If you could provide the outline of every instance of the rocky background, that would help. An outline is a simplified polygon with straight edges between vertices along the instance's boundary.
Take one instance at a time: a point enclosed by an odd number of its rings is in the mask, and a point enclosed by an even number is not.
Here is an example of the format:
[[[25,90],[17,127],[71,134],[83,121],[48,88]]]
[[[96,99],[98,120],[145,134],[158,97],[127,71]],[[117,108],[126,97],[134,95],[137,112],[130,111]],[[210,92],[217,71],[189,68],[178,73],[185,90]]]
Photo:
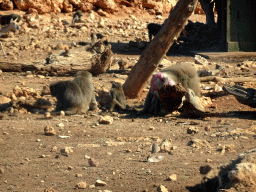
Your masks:
[[[104,12],[106,16],[107,14],[111,13],[111,14],[120,12],[131,13],[135,10],[142,9],[140,10],[146,9],[152,14],[162,15],[163,13],[167,13],[172,10],[178,0],[136,0],[132,1],[122,0],[0,0],[0,8],[3,10],[10,10],[17,9],[22,11],[26,11],[29,13],[37,13],[41,14],[48,13],[52,12],[57,13],[63,12],[68,13],[78,10],[82,10],[83,12],[87,12],[93,10],[99,12]],[[200,5],[198,5],[194,13],[200,14],[204,13]]]

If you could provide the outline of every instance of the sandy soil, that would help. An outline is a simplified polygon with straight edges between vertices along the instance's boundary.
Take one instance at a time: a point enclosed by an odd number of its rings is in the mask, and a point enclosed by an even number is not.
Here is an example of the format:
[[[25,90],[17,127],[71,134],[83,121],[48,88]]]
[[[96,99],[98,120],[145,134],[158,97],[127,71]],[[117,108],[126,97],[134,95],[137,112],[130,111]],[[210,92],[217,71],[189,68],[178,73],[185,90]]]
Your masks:
[[[212,100],[216,107],[207,109],[212,115],[202,118],[193,118],[189,116],[170,115],[162,117],[148,115],[138,116],[135,111],[115,113],[101,112],[90,112],[86,115],[58,116],[51,119],[45,119],[43,114],[4,114],[4,118],[0,122],[0,152],[1,156],[0,191],[43,191],[47,189],[54,191],[132,191],[157,191],[157,185],[164,185],[169,191],[180,192],[193,191],[188,188],[199,184],[205,175],[200,174],[199,170],[200,166],[210,165],[213,175],[217,173],[220,166],[236,158],[239,153],[244,152],[255,147],[255,134],[246,134],[246,130],[255,125],[255,109],[238,103],[233,96],[219,93],[213,95]],[[11,73],[3,72],[0,77],[2,95],[10,94],[15,86],[26,86],[41,91],[43,87],[53,81],[62,80],[70,80],[74,77],[65,77],[27,78],[24,73]],[[170,153],[157,153],[165,157],[162,161],[155,163],[147,162],[147,158],[151,153],[152,143],[160,143],[165,139],[170,139],[175,149]],[[0,61],[12,62],[14,58],[18,61],[33,61],[45,57],[48,51],[36,50],[28,51],[17,51],[17,55],[11,55],[6,59],[0,54]],[[136,50],[132,52],[119,52],[117,48],[120,41],[125,44],[130,40],[134,40],[134,36],[127,37],[117,36],[108,38],[113,45],[113,50],[116,58],[133,58],[138,59],[143,50]],[[124,82],[127,76],[121,73],[114,73],[111,69],[106,73],[93,78],[95,87],[104,87],[109,90],[111,86],[111,81],[119,79]],[[82,41],[89,42],[89,32],[79,36],[65,37],[65,33],[58,39],[51,39],[56,43],[61,42],[66,43]],[[234,67],[242,61],[233,59],[226,60],[222,59],[209,59],[209,61],[231,66],[230,71],[234,72]],[[126,101],[130,107],[141,110],[144,102],[144,98]],[[169,60],[174,62],[183,61],[195,61],[191,56],[175,56],[167,54]],[[103,115],[110,115],[115,119],[112,125],[98,124],[99,117]],[[138,19],[162,23],[146,13],[141,15],[133,13]],[[54,127],[57,135],[51,136],[44,135],[44,126]],[[96,159],[99,163],[97,167],[90,167],[88,161],[88,156]],[[72,147],[73,152],[65,156],[60,152],[63,147]],[[108,19],[113,21],[128,18],[128,15],[115,15]],[[188,134],[187,129],[192,126],[198,127],[198,134]],[[84,180],[87,184],[86,189],[76,189],[76,184]],[[206,17],[195,15],[190,20],[204,22]],[[233,150],[220,153],[224,146],[234,146]],[[95,186],[97,179],[106,182],[106,186]],[[19,40],[28,41],[27,34],[19,34]],[[173,174],[177,174],[177,180],[169,182],[168,177]],[[66,14],[59,14],[58,16],[71,20],[71,16]],[[190,145],[194,139],[200,139],[201,144]],[[256,88],[255,83],[247,83],[243,85]],[[215,85],[204,83],[201,88]],[[63,139],[58,135],[71,136]],[[41,38],[42,43],[49,40]],[[7,52],[12,51],[8,47]],[[56,151],[51,149],[57,147]]]

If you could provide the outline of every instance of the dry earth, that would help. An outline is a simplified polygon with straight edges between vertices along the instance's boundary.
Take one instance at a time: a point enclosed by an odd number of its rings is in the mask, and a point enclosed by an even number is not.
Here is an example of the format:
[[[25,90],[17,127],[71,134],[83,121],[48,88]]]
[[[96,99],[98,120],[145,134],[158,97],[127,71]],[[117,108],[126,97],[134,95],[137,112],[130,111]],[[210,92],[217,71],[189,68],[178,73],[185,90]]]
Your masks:
[[[241,104],[232,96],[211,90],[212,100],[215,107],[206,109],[213,115],[202,118],[193,118],[189,116],[170,115],[162,117],[148,115],[138,116],[135,111],[112,113],[98,111],[90,112],[86,115],[58,116],[51,119],[45,119],[43,114],[3,113],[4,117],[0,122],[0,191],[114,191],[157,191],[157,185],[163,185],[170,191],[177,192],[194,191],[190,187],[200,184],[205,175],[200,174],[200,166],[208,165],[213,169],[209,174],[216,176],[221,165],[228,163],[240,153],[255,148],[255,109]],[[70,46],[72,42],[89,42],[90,27],[93,27],[93,23],[88,22],[89,28],[85,30],[73,29],[66,33],[58,26],[52,30],[52,36],[46,37],[47,32],[32,28],[26,33],[14,34],[13,37],[18,37],[19,45],[23,44],[24,46],[39,44],[39,48],[31,49],[12,49],[13,44],[15,48],[15,42],[3,42],[9,56],[5,59],[0,53],[0,61],[12,62],[17,61],[33,61],[45,58],[49,51],[46,47],[53,47],[61,42]],[[128,43],[138,37],[148,40],[145,21],[163,22],[145,12],[133,13],[137,20],[136,27],[128,29],[123,35],[122,27],[114,29],[112,34],[104,28],[95,28],[99,33],[108,34],[108,40],[112,45],[115,59],[128,59],[135,64],[143,50],[139,49],[122,50]],[[48,77],[40,78],[35,75],[28,75],[24,72],[8,73],[4,72],[0,75],[2,96],[12,92],[13,88],[17,85],[21,87],[26,86],[34,89],[40,93],[43,87],[53,81],[70,79],[74,77]],[[109,90],[111,86],[111,81],[119,81],[124,82],[130,70],[120,71],[115,64],[108,72],[93,78],[94,85],[97,91],[104,89]],[[151,153],[152,143],[160,144],[164,139],[171,140],[173,148],[170,153],[156,153],[166,158],[159,162],[147,162],[147,158]],[[253,60],[253,58],[217,58],[208,60],[212,65],[219,64],[225,68],[232,77],[239,68],[236,66],[246,60]],[[186,61],[194,62],[193,57],[189,56],[174,55],[167,53],[168,59],[173,63]],[[147,90],[146,89],[142,99],[128,99],[128,105],[141,111]],[[119,20],[129,20],[129,15],[122,14],[112,16],[104,20],[113,23],[113,26],[118,25]],[[70,14],[61,14],[55,15],[47,14],[39,16],[44,20],[51,17],[62,18],[70,22],[72,18]],[[110,115],[114,119],[112,124],[99,124],[99,116]],[[53,127],[57,133],[53,136],[46,136],[43,129],[47,126]],[[98,163],[98,167],[90,167],[87,157],[93,157]],[[193,15],[190,20],[205,22],[204,16]],[[61,148],[70,147],[74,150],[67,155],[61,154]],[[84,180],[87,184],[86,189],[77,189],[76,184]],[[188,134],[187,129],[193,126],[199,129],[197,134]],[[215,83],[203,83],[202,89],[206,87],[214,88]],[[94,186],[97,180],[105,181],[106,185],[102,186]],[[173,173],[177,175],[177,180],[167,180]],[[247,83],[243,85],[256,88],[255,83]],[[70,136],[66,138],[60,138],[60,136]],[[208,89],[205,93],[211,92]],[[49,95],[45,97],[51,99]]]

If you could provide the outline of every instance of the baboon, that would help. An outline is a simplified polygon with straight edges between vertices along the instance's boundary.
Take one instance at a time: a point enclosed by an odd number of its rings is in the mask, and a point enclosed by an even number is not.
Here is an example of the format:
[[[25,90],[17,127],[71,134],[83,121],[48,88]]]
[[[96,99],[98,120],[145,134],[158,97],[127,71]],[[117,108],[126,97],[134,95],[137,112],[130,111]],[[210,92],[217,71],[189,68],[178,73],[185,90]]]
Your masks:
[[[82,11],[81,10],[77,10],[74,15],[72,21],[72,25],[73,25],[77,22],[81,21],[81,19],[83,15]]]
[[[21,20],[21,16],[17,14],[12,14],[8,15],[0,15],[0,23],[1,25],[5,25],[10,24],[11,19],[12,20],[18,22]]]
[[[152,76],[150,89],[149,91],[146,98],[143,109],[139,114],[148,113],[153,113],[156,115],[162,114],[162,109],[160,105],[159,95],[159,91],[163,85],[168,85],[166,84],[173,86],[178,84],[179,82],[186,89],[187,93],[184,99],[185,101],[189,102],[197,109],[201,111],[204,111],[203,107],[198,103],[198,101],[197,97],[201,96],[200,84],[200,80],[197,73],[196,69],[190,64],[185,63],[183,64],[177,64],[170,67],[164,69],[158,73]]]
[[[156,36],[157,34],[160,30],[162,26],[162,25],[154,23],[149,23],[147,26],[149,38],[149,39],[151,43],[152,37],[152,36]]]
[[[112,99],[110,106],[110,111],[113,111],[116,105],[119,109],[125,110],[126,108],[126,98],[124,94],[124,92],[122,88],[122,84],[118,82],[114,82],[112,83],[112,87],[110,91],[110,92]]]
[[[89,110],[90,106],[92,110],[93,110],[97,109],[97,105],[95,97],[94,89],[92,81],[92,74],[86,71],[79,71],[75,76],[74,80],[70,81],[61,81],[54,83],[53,82],[50,86],[51,95],[56,97],[57,99],[57,103],[56,108],[53,113],[57,113],[61,111],[64,111],[66,115],[72,115],[78,113],[85,113]]]

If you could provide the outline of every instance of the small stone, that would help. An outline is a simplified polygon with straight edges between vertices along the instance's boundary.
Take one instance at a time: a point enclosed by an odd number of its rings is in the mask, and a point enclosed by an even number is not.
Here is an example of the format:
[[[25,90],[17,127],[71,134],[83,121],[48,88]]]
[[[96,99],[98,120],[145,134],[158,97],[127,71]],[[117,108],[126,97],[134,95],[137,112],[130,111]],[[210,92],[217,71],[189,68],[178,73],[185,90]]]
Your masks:
[[[73,152],[73,148],[72,150],[73,147],[66,147],[61,149],[61,153],[64,155],[68,155],[72,153]]]
[[[86,155],[83,157],[86,159],[90,159],[90,156]]]
[[[76,188],[81,189],[85,189],[87,185],[85,181],[84,182],[80,182],[76,184]]]
[[[110,116],[106,116],[108,115],[104,116],[101,116],[99,122],[101,124],[112,124],[113,122],[113,118]]]
[[[41,158],[45,158],[46,156],[44,154],[39,157]]]
[[[44,114],[45,118],[51,118],[52,117],[50,112],[47,112]]]
[[[52,147],[50,151],[53,152],[57,152],[57,146],[54,146],[53,149]]]
[[[187,131],[188,134],[194,134],[198,133],[198,128],[193,126],[192,126],[188,128]]]
[[[204,174],[204,175],[210,172],[212,168],[208,165],[204,166],[200,166],[200,174]]]
[[[90,185],[89,187],[90,189],[94,189],[95,187],[95,185]]]
[[[2,166],[0,169],[0,174],[4,174],[4,168]]]
[[[169,179],[167,180],[172,181],[176,181],[177,179],[177,175],[175,174],[173,174],[167,178]]]
[[[58,124],[58,127],[64,127],[64,125],[65,124],[62,123]]]
[[[82,174],[76,174],[76,177],[82,177]]]
[[[98,166],[98,162],[93,158],[90,158],[88,161],[89,165],[92,167],[97,167]]]
[[[3,135],[9,135],[9,133],[7,132],[3,132]]]
[[[150,127],[149,130],[155,130],[155,128],[154,127]]]
[[[160,184],[157,188],[157,192],[168,192],[168,190],[165,186],[161,185]]]
[[[40,142],[42,140],[40,139],[36,139],[36,142]]]
[[[205,131],[211,131],[211,127],[209,126],[207,126],[203,129],[205,129]]]
[[[96,182],[96,186],[105,186],[106,184],[106,183],[100,180],[97,180]]]
[[[160,151],[160,149],[157,143],[153,143],[152,148],[151,154],[154,154]]]
[[[212,160],[211,159],[207,159],[206,162],[212,162]]]
[[[163,152],[171,152],[173,144],[172,146],[172,144],[169,140],[165,139],[166,140],[163,140],[162,144],[161,142],[160,151]]]
[[[47,126],[44,128],[45,135],[50,136],[56,135],[56,133],[54,129],[54,128]]]
[[[74,168],[72,166],[68,166],[68,170],[72,170]]]

